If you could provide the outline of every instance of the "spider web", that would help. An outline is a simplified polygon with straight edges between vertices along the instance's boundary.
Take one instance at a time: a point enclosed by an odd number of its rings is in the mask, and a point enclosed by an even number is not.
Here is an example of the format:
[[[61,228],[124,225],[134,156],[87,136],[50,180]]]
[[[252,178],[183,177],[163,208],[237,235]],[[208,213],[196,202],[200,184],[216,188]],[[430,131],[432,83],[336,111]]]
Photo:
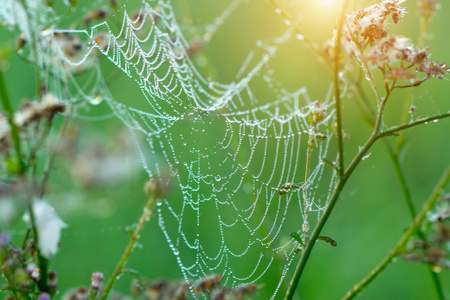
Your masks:
[[[78,106],[94,104],[104,100],[135,137],[140,150],[142,163],[149,176],[165,182],[171,186],[169,196],[157,205],[158,221],[186,280],[191,281],[212,273],[222,273],[224,284],[230,286],[254,282],[260,285],[273,299],[282,286],[299,244],[288,236],[293,231],[307,233],[311,219],[318,219],[326,205],[329,194],[336,181],[335,172],[324,162],[335,161],[335,154],[327,153],[334,133],[328,124],[333,115],[329,94],[323,101],[329,114],[318,126],[319,133],[311,124],[310,117],[319,110],[310,99],[305,86],[293,92],[280,88],[270,65],[280,47],[296,36],[289,27],[281,36],[256,42],[254,51],[250,52],[236,75],[236,81],[228,84],[217,82],[202,75],[192,58],[192,47],[177,22],[171,2],[167,1],[143,1],[137,19],[125,11],[120,30],[115,34],[107,22],[96,25],[89,30],[63,30],[49,29],[42,32],[38,62],[46,71],[47,87],[62,99]],[[109,93],[105,79],[96,63],[98,57],[106,57],[119,70],[128,76],[141,89],[142,97],[131,102],[116,98]],[[203,43],[207,43],[241,4],[242,0],[234,0],[212,24],[201,29]],[[74,56],[67,52],[67,35],[75,36],[87,45],[83,53]],[[311,170],[305,179],[305,171],[310,136],[316,136],[310,157]],[[81,69],[92,69],[81,82],[73,75]],[[280,194],[280,188],[287,183],[295,183],[300,187]],[[3,22],[14,23],[14,19],[7,20],[9,5],[2,10]],[[263,97],[257,89],[263,81],[267,92]],[[26,12],[18,9],[15,14],[22,15]],[[30,36],[26,26],[21,30]]]

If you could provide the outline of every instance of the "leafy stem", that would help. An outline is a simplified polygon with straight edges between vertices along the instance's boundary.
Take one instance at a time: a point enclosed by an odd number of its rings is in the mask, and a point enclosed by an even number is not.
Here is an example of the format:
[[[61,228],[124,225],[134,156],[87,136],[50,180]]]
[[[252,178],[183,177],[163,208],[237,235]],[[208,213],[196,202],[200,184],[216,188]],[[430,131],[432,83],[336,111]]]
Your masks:
[[[430,122],[435,122],[441,119],[445,118],[450,117],[450,111],[448,112],[428,117],[421,118],[418,120],[400,125],[392,127],[379,133],[377,138],[381,138],[387,136],[395,134],[400,131],[422,124],[426,124]]]
[[[140,233],[143,228],[144,224],[149,221],[152,216],[153,208],[157,202],[159,197],[159,193],[153,193],[150,197],[145,206],[142,214],[135,229],[131,235],[129,243],[126,248],[123,254],[121,259],[115,269],[109,280],[105,289],[100,299],[102,300],[107,299],[109,293],[112,287],[119,276],[122,273],[128,259],[133,249],[136,247],[138,239],[140,238]]]
[[[348,1],[345,1],[341,13],[340,18],[338,21],[338,25],[335,43],[334,52],[334,63],[333,74],[335,101],[336,111],[337,133],[338,144],[339,162],[339,177],[342,177],[344,172],[344,158],[343,137],[342,130],[343,132],[342,123],[341,103],[340,78],[339,80],[340,74],[339,59],[341,47],[341,41],[342,31],[346,8],[347,10]]]
[[[6,111],[8,115],[7,117],[11,130],[11,134],[16,154],[16,160],[17,158],[16,165],[14,171],[19,174],[23,174],[26,170],[26,166],[22,158],[21,143],[20,141],[18,129],[16,125],[13,120],[14,112],[12,107],[7,89],[4,81],[3,74],[2,70],[0,70],[0,94],[3,106]]]
[[[416,217],[416,211],[412,202],[411,194],[406,182],[406,179],[401,167],[399,160],[399,156],[397,152],[396,153],[387,139],[382,139],[390,157],[401,188],[402,194],[412,220]],[[372,127],[375,122],[374,112],[367,103],[367,99],[361,87],[357,83],[353,85],[355,92],[360,97],[355,97],[360,108],[369,123]],[[430,275],[436,291],[440,299],[444,299],[440,280],[437,274],[432,270],[432,266],[428,265],[427,269]],[[417,230],[417,236],[422,240],[427,241],[425,234],[421,230]],[[402,138],[404,131],[401,131],[397,140],[398,143]],[[403,122],[406,122],[406,118],[401,117]],[[410,92],[407,98],[410,99]]]
[[[430,211],[434,206],[438,198],[442,191],[448,183],[450,179],[450,167],[445,170],[439,182],[436,186],[428,199],[425,204],[421,212],[416,217],[414,221],[398,242],[394,248],[377,267],[372,270],[362,281],[353,287],[353,289],[348,292],[344,298],[345,299],[352,299],[362,291],[380,272],[384,270],[389,263],[401,252],[410,238],[419,228],[419,227],[425,218],[428,211]]]

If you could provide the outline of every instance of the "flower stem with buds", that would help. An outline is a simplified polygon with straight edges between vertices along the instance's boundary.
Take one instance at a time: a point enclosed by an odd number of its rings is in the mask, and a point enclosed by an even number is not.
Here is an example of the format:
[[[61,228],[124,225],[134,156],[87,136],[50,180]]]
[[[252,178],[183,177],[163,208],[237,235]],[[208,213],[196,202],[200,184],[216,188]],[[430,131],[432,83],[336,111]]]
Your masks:
[[[154,189],[149,196],[149,199],[144,207],[143,212],[133,233],[130,238],[129,244],[127,246],[123,254],[121,259],[115,269],[109,280],[105,289],[100,299],[102,300],[107,299],[109,293],[116,280],[118,279],[132,251],[136,246],[137,242],[140,237],[140,234],[143,228],[145,223],[150,220],[153,214],[153,209],[162,193]]]

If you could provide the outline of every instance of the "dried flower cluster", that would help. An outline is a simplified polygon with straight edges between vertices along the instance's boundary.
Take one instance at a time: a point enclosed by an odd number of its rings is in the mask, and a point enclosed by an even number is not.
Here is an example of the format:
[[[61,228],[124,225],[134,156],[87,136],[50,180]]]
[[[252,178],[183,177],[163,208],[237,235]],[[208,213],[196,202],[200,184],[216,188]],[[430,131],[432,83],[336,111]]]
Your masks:
[[[47,120],[52,120],[56,113],[63,113],[65,110],[65,105],[59,101],[57,99],[53,94],[49,93],[42,97],[42,102],[27,102],[15,113],[14,118],[14,123],[19,127],[25,127],[34,122],[38,122],[42,119]]]
[[[246,296],[249,300],[253,296],[258,287],[254,284],[248,284],[242,285],[232,288],[221,285],[222,276],[219,274],[211,274],[199,279],[195,284],[187,283],[183,281],[179,282],[171,282],[167,280],[157,280],[150,282],[145,282],[133,281],[131,288],[131,296],[151,300],[184,300],[192,298],[191,291],[196,297],[206,296],[207,299],[218,300],[244,299]]]
[[[66,110],[66,105],[58,101],[56,97],[51,93],[47,93],[42,97],[42,101],[38,102],[25,102],[19,110],[14,113],[11,121],[4,115],[0,113],[0,153],[7,154],[10,152],[12,145],[11,136],[11,125],[18,127],[21,131],[20,134],[32,125],[39,125],[40,121],[43,120],[49,122],[52,120],[57,113],[62,113]],[[33,127],[34,129],[38,127]]]
[[[0,257],[2,276],[8,281],[6,282],[14,283],[16,299],[26,299],[37,289],[41,275],[40,269],[33,263],[33,259],[36,254],[32,243],[29,243],[27,247],[23,249],[14,247],[10,240],[10,236],[5,233],[0,233]],[[49,286],[48,293],[44,293],[38,292],[38,299],[50,299],[50,296],[55,294],[57,290],[57,283],[56,272],[52,271],[47,274]]]
[[[412,84],[408,86],[417,86],[426,80],[432,77],[443,79],[443,75],[449,73],[450,69],[446,64],[427,61],[430,56],[425,50],[419,50],[415,48],[410,39],[402,36],[396,35],[379,43],[364,54],[366,60],[380,69],[387,80],[399,80],[410,81]],[[415,82],[416,76],[412,70],[418,72],[425,73],[425,77]]]
[[[343,35],[349,42],[358,42],[360,47],[363,49],[368,45],[373,46],[383,39],[388,37],[389,31],[387,28],[388,21],[390,17],[396,25],[400,21],[405,13],[405,9],[398,6],[405,1],[403,0],[384,0],[383,2],[371,6],[362,10],[359,10],[346,15],[344,22]]]
[[[399,6],[405,0],[385,0],[379,4],[376,4],[365,9],[353,12],[346,15],[343,27],[343,33],[344,45],[355,45],[355,52],[356,56],[362,56],[366,61],[380,69],[384,77],[385,81],[406,81],[410,83],[406,85],[396,85],[395,87],[400,88],[417,86],[432,77],[443,79],[445,74],[450,73],[450,69],[445,63],[431,62],[428,61],[430,54],[426,53],[428,49],[417,49],[408,37],[397,35],[389,37],[389,31],[387,27],[390,19],[396,24],[400,21],[405,13],[405,9]],[[418,4],[423,10],[427,10],[429,15],[437,9],[437,4],[432,1],[422,1]],[[417,72],[425,74],[422,78],[417,78]],[[363,51],[369,47],[369,51]]]
[[[64,300],[83,300],[94,299],[100,294],[101,290],[100,284],[104,279],[103,273],[99,272],[94,272],[91,277],[91,284],[89,290],[84,286],[81,286],[77,288],[67,291],[62,298]],[[117,299],[122,299],[118,297]]]
[[[414,241],[410,248],[405,253],[403,256],[404,259],[409,261],[425,263],[432,265],[434,271],[438,272],[444,269],[450,270],[450,253],[449,249],[450,243],[450,195],[445,195],[440,198],[440,205],[436,208],[435,212],[428,217],[428,222],[427,226],[430,227],[430,231],[427,235],[431,237],[428,241],[418,240]]]

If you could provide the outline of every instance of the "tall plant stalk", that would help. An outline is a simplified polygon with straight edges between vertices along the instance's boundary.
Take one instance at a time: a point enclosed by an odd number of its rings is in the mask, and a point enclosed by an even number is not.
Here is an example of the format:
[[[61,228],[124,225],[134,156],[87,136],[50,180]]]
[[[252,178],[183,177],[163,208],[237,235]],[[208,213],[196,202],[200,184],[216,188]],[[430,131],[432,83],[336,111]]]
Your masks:
[[[404,248],[406,244],[414,233],[418,230],[425,218],[427,213],[433,208],[436,202],[442,191],[450,181],[450,167],[445,170],[439,182],[436,186],[428,199],[425,204],[421,212],[417,216],[414,221],[398,242],[394,248],[377,267],[376,267],[359,283],[354,286],[352,290],[349,291],[343,299],[352,299],[356,296],[372,281],[390,264],[395,257],[399,255]]]
[[[147,202],[144,207],[143,212],[139,219],[138,223],[135,229],[131,235],[130,240],[123,254],[121,259],[117,265],[107,284],[105,289],[100,299],[106,300],[113,286],[116,281],[120,276],[131,254],[132,250],[136,247],[138,239],[140,238],[140,234],[144,226],[144,224],[150,220],[153,214],[153,209],[158,200],[160,196],[160,193],[154,191]]]

